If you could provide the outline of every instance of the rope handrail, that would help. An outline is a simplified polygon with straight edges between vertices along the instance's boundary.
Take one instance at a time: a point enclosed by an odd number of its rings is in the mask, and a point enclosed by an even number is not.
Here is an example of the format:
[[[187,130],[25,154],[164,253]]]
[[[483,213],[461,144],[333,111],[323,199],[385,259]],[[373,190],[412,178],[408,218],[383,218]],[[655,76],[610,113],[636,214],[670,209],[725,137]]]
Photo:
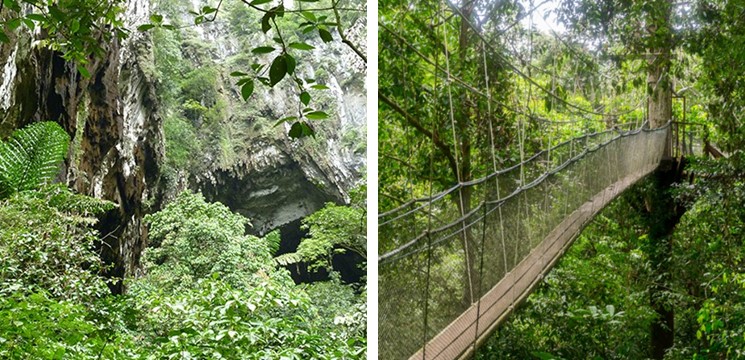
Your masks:
[[[607,146],[619,139],[638,134],[641,132],[654,132],[666,130],[670,127],[671,123],[670,121],[662,127],[654,129],[640,128],[635,130],[619,133],[619,135],[595,146],[586,148],[581,152],[554,168],[546,172],[525,186],[520,186],[510,194],[500,199],[488,201],[482,201],[466,214],[445,225],[433,230],[426,230],[418,235],[412,240],[384,254],[379,256],[378,261],[381,264],[389,262],[417,253],[416,249],[410,253],[399,254],[416,245],[424,238],[451,228],[462,223],[472,215],[482,208],[483,205],[495,205],[495,208],[501,205],[525,191],[533,188],[539,185],[549,177],[560,172],[569,165],[577,162],[587,156],[587,155]],[[444,238],[439,239],[429,246],[433,246],[448,239],[460,231],[457,231]],[[480,179],[482,183],[489,179]]]
[[[542,155],[568,144],[580,140],[599,136],[613,132],[619,132],[619,129],[607,129],[602,131],[585,134],[576,137],[562,142],[553,146],[548,149],[541,150],[537,152],[529,158],[524,161],[503,169],[491,173],[481,178],[459,183],[430,197],[422,197],[410,200],[402,204],[395,208],[379,214],[377,218],[381,219],[403,210],[414,203],[436,201],[456,191],[465,186],[477,185],[485,182],[495,177],[514,170],[531,162]],[[383,226],[395,220],[400,219],[400,217],[396,217],[385,221],[379,221],[379,227]],[[424,206],[410,210],[401,215],[401,217],[408,215],[421,209]]]

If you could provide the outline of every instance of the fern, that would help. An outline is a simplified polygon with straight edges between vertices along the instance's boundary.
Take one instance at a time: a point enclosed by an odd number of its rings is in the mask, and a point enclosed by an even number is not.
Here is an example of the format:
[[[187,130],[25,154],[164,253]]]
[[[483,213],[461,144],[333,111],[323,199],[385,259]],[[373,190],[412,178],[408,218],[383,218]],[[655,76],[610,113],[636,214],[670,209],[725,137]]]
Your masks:
[[[295,264],[300,262],[303,261],[303,257],[300,254],[296,253],[287,253],[278,256],[274,258],[274,260],[277,265],[284,266]]]
[[[14,131],[10,138],[5,142],[0,142],[0,198],[5,198],[16,192],[37,188],[53,179],[59,171],[59,165],[66,153],[70,142],[69,135],[57,124],[53,122],[38,122],[21,129]]]
[[[281,243],[281,237],[279,231],[280,230],[276,230],[271,232],[264,236],[264,240],[266,241],[268,247],[271,254],[275,254],[279,251]]]

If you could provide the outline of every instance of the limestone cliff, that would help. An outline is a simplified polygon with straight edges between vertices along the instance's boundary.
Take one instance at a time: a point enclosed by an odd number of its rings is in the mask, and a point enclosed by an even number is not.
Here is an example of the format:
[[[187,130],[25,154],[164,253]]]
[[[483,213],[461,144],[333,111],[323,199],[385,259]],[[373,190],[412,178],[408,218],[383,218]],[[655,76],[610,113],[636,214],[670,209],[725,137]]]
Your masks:
[[[218,145],[204,145],[193,158],[190,165],[178,167],[182,185],[203,191],[209,199],[221,201],[253,220],[253,233],[261,234],[308,215],[330,201],[340,203],[348,201],[348,190],[360,180],[365,158],[365,64],[349,47],[338,41],[327,44],[313,37],[302,39],[315,47],[314,51],[301,54],[297,71],[303,78],[313,78],[330,88],[314,94],[319,106],[332,114],[331,119],[314,123],[317,134],[315,138],[292,140],[286,135],[290,124],[274,127],[276,120],[294,114],[300,102],[292,81],[282,82],[273,88],[257,87],[257,91],[247,103],[242,100],[234,79],[227,75],[234,71],[247,71],[249,64],[267,59],[250,53],[253,47],[272,43],[272,34],[265,34],[260,30],[258,14],[240,3],[225,6],[216,21],[195,28],[188,26],[194,17],[185,16],[190,10],[197,11],[208,2],[198,0],[161,0],[159,9],[166,14],[167,20],[178,24],[181,31],[164,35],[164,41],[172,41],[178,44],[180,54],[157,53],[156,70],[176,63],[180,73],[186,73],[175,106],[163,110],[167,117],[184,116],[199,134],[209,133],[219,137]],[[218,76],[214,86],[215,94],[194,99],[189,88],[199,72],[213,69]],[[346,30],[348,38],[362,46],[366,35],[364,16],[357,16]],[[207,115],[197,116],[186,112],[183,102],[191,100],[206,108]],[[220,122],[220,131],[210,130],[209,122]],[[224,103],[222,114],[212,117],[220,103]],[[196,141],[211,142],[202,135],[195,137]],[[181,75],[171,71],[171,79]],[[224,129],[236,129],[225,135]],[[186,61],[178,61],[179,54]]]
[[[72,137],[73,144],[70,148],[60,179],[80,193],[112,200],[120,206],[100,223],[102,233],[106,234],[102,254],[105,260],[116,265],[110,275],[121,276],[135,268],[145,244],[145,236],[141,218],[146,210],[143,204],[148,198],[148,190],[157,177],[163,152],[162,127],[160,119],[154,110],[157,106],[152,82],[144,76],[140,64],[148,58],[149,39],[146,35],[134,34],[122,43],[115,41],[105,45],[105,55],[91,62],[87,67],[92,76],[87,79],[81,76],[73,65],[63,60],[59,54],[37,46],[38,40],[45,36],[43,32],[21,32],[11,35],[11,42],[0,46],[0,120],[0,135],[6,136],[14,129],[35,121],[50,120],[59,122]],[[125,16],[129,24],[141,23],[150,11],[149,2],[140,0],[132,0],[127,3]]]

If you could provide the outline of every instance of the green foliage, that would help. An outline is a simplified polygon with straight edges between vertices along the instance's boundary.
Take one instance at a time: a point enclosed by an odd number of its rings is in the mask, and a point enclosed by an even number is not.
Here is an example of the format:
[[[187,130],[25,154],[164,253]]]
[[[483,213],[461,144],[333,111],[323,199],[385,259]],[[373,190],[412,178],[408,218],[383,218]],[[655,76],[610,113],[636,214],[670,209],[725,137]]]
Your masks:
[[[20,26],[24,26],[32,32],[38,27],[43,28],[47,36],[40,42],[53,50],[62,52],[65,60],[74,61],[81,74],[86,77],[91,77],[85,66],[91,56],[102,56],[104,52],[103,44],[109,43],[114,38],[121,40],[127,37],[128,33],[121,18],[124,1],[120,0],[114,0],[105,2],[96,0],[65,0],[61,1],[41,0],[3,0],[3,9],[8,9],[8,14],[3,22],[4,28],[0,33],[0,42],[7,43]],[[32,11],[25,10],[25,6]]]
[[[356,294],[353,285],[343,285],[337,272],[332,272],[330,281],[312,283],[307,286],[306,290],[313,304],[325,304],[316,308],[315,321],[316,326],[335,332],[343,337],[350,337],[364,338],[366,333],[367,317],[366,286],[359,290],[359,294]]]
[[[676,306],[676,345],[670,359],[705,359],[728,358],[737,359],[745,357],[745,305],[745,273],[742,269],[745,253],[743,246],[743,237],[745,226],[745,184],[742,179],[745,174],[745,157],[739,150],[729,158],[716,161],[695,158],[690,168],[699,176],[693,184],[678,186],[677,193],[680,201],[689,203],[691,208],[683,217],[674,234],[674,256],[671,260],[675,273],[675,289],[679,296]]]
[[[311,122],[330,118],[326,112],[318,110],[310,105],[313,98],[311,90],[327,90],[328,86],[317,83],[317,79],[306,78],[295,72],[298,60],[303,58],[316,48],[307,42],[313,33],[324,43],[335,41],[335,36],[332,31],[365,62],[365,56],[353,42],[345,37],[344,25],[353,25],[364,11],[355,9],[360,4],[348,4],[342,1],[313,1],[315,6],[296,9],[286,9],[284,4],[275,5],[263,0],[243,4],[224,3],[220,2],[217,7],[205,6],[197,11],[189,11],[194,17],[194,24],[198,25],[217,21],[218,14],[227,12],[228,27],[237,35],[249,37],[255,33],[247,24],[253,24],[255,30],[259,30],[272,39],[272,44],[256,44],[256,39],[252,38],[250,52],[260,58],[253,58],[251,64],[231,73],[237,80],[236,84],[244,101],[248,101],[252,97],[257,83],[273,88],[288,78],[291,86],[296,87],[300,105],[296,116],[285,117],[277,123],[292,122],[289,137],[296,138],[316,135]],[[176,30],[176,23],[166,23],[162,14],[151,15],[150,22],[137,27],[141,31],[162,28]],[[173,12],[173,4],[165,4],[165,7]],[[180,14],[168,14],[177,19]]]
[[[106,320],[96,316],[98,314],[79,304],[68,300],[57,300],[44,292],[27,294],[16,293],[8,296],[0,297],[0,357],[7,359],[127,359],[135,359],[134,344],[127,334],[113,332]]]
[[[323,294],[313,300],[334,300],[327,303],[312,301],[305,292],[293,284],[286,271],[275,267],[270,254],[279,247],[280,236],[277,232],[269,233],[265,239],[244,235],[249,221],[218,203],[206,203],[202,196],[184,192],[160,212],[146,217],[152,243],[145,253],[145,276],[130,283],[131,305],[138,315],[133,330],[144,338],[146,357],[155,359],[177,357],[239,359],[289,358],[296,359],[315,358],[320,359],[363,358],[365,354],[364,325],[365,307],[350,288],[336,283],[320,288],[311,287],[311,294]]]
[[[183,193],[163,210],[146,218],[154,247],[148,248],[144,257],[145,276],[128,280],[129,287],[127,296],[111,296],[98,272],[103,268],[92,246],[98,234],[89,227],[97,221],[93,216],[112,208],[112,204],[70,193],[66,188],[58,185],[16,194],[0,203],[0,287],[0,357],[14,359],[161,359],[170,358],[221,359],[364,359],[366,350],[364,296],[355,295],[351,288],[337,282],[310,287],[309,294],[293,284],[285,270],[275,268],[269,251],[279,246],[279,235],[275,232],[262,239],[244,235],[248,220],[231,212],[223,205],[206,203],[200,195]]]
[[[322,267],[332,271],[332,254],[351,251],[366,259],[366,217],[364,205],[359,203],[346,206],[342,206],[331,203],[327,203],[322,209],[303,219],[303,229],[308,231],[308,236],[301,241],[296,252],[280,255],[274,260],[281,265],[286,265],[301,262],[308,262],[311,269]]]
[[[164,131],[167,135],[165,140],[166,162],[175,169],[198,169],[201,165],[201,158],[194,155],[203,153],[202,145],[196,130],[188,120],[178,116],[171,116],[164,119]]]
[[[702,3],[697,8],[697,19],[701,24],[699,31],[695,33],[688,45],[691,52],[699,54],[703,60],[701,65],[702,75],[699,80],[708,100],[708,110],[711,114],[712,121],[717,125],[717,131],[722,135],[720,145],[727,151],[742,149],[745,144],[745,127],[741,118],[742,113],[745,108],[745,89],[741,86],[745,73],[745,54],[742,50],[745,45],[745,28],[742,24],[742,9],[745,4],[743,0],[727,1],[718,0]]]
[[[8,140],[0,143],[0,199],[19,191],[34,189],[52,180],[58,173],[60,164],[67,152],[70,140],[69,135],[57,124],[53,122],[38,122],[21,129],[14,131]]]
[[[63,186],[56,185],[45,187],[40,192],[32,191],[18,193],[0,202],[0,256],[3,260],[0,264],[0,296],[7,296],[20,291],[26,292],[45,291],[55,297],[83,301],[89,301],[108,292],[104,282],[98,275],[103,266],[98,256],[93,250],[94,244],[98,239],[98,233],[90,227],[97,222],[95,216],[113,208],[111,203],[79,195],[73,194]]]
[[[647,288],[649,284],[649,259],[642,250],[645,236],[638,225],[640,218],[630,196],[624,196],[608,207],[588,226],[536,291],[529,296],[524,306],[514,313],[508,322],[501,326],[479,351],[478,358],[521,359],[642,359],[648,357],[649,327],[655,315],[649,304]]]
[[[145,352],[152,359],[170,358],[225,359],[314,359],[364,358],[365,349],[363,340],[358,338],[341,338],[318,327],[312,321],[312,306],[308,297],[301,292],[289,291],[283,286],[270,281],[258,284],[254,287],[237,290],[220,280],[206,279],[187,289],[165,295],[151,292],[139,298],[138,310],[144,315],[137,327],[146,334]]]
[[[289,282],[286,272],[275,270],[272,264],[271,255],[268,243],[256,237],[245,235],[246,227],[250,225],[248,219],[233,213],[222,204],[205,202],[202,196],[187,192],[183,192],[160,212],[144,217],[149,227],[149,237],[151,244],[143,256],[147,276],[136,285],[171,291],[190,287],[198,281],[216,274],[227,283],[237,288],[251,287],[273,278],[281,282]]]
[[[219,73],[213,68],[205,67],[196,69],[189,73],[181,85],[182,96],[187,103],[190,100],[197,102],[206,108],[214,106],[218,99],[218,85],[217,81],[219,77]]]

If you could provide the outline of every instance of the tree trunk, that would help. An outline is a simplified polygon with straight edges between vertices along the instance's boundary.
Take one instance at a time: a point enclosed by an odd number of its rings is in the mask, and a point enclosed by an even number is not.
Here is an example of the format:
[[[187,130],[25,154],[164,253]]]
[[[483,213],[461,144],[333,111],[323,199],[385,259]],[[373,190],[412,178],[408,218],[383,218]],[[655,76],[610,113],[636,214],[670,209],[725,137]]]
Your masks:
[[[664,290],[671,281],[671,270],[669,266],[669,260],[672,255],[672,232],[683,212],[677,211],[673,200],[668,193],[669,187],[675,179],[675,165],[672,169],[657,171],[651,179],[654,185],[644,197],[648,209],[649,253],[654,282],[650,289],[650,304],[658,316],[652,324],[650,330],[652,359],[663,359],[665,352],[674,345],[674,310],[664,298]],[[672,30],[670,26],[670,17],[672,6],[672,0],[659,0],[650,5],[658,8],[649,12],[647,17],[648,41],[648,52],[652,54],[648,63],[648,109],[650,128],[660,128],[672,119],[672,84],[670,71],[672,44]],[[671,137],[668,133],[663,156],[670,157]]]
[[[471,94],[467,91],[462,93],[457,104],[453,104],[457,132],[454,141],[457,153],[460,161],[458,179],[462,182],[470,181],[473,177],[471,159],[472,145],[470,135],[474,110],[468,105],[472,103],[470,99]],[[469,305],[477,300],[480,281],[478,249],[479,245],[476,241],[472,227],[467,227],[468,221],[464,220],[461,237],[465,257],[463,270],[465,283],[463,297],[463,305]],[[472,18],[474,1],[467,1],[460,9],[462,16],[459,37],[458,49],[459,73],[466,74],[469,70],[470,63],[468,57],[468,49],[471,44],[469,33],[471,31],[469,22]],[[472,208],[473,188],[467,187],[460,190],[457,200],[460,214],[467,214]]]

